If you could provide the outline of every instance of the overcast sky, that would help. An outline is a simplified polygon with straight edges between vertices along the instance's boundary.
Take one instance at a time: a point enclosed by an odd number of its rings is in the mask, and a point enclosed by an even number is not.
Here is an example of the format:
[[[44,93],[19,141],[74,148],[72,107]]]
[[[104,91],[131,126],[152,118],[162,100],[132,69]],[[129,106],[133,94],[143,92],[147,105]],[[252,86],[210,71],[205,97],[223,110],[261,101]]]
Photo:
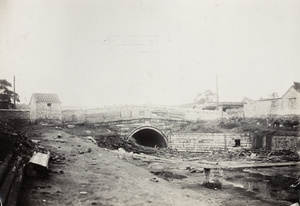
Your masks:
[[[57,93],[65,106],[77,105],[82,106],[94,106],[133,104],[154,104],[173,105],[192,102],[197,94],[209,89],[216,91],[216,75],[218,75],[220,101],[241,101],[244,96],[254,99],[268,96],[275,91],[281,96],[296,81],[300,81],[300,0],[225,0],[197,0],[193,1],[165,0],[74,0],[70,1],[54,0],[0,0],[0,79],[6,79],[12,83],[14,74],[16,78],[16,91],[21,97],[21,103],[28,103],[32,93]]]

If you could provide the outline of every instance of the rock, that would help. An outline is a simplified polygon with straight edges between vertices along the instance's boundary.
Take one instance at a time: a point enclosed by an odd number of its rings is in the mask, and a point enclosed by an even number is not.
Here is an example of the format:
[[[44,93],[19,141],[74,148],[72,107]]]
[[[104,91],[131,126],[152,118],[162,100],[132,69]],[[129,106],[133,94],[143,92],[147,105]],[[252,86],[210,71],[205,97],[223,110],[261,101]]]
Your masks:
[[[87,139],[88,140],[92,141],[94,144],[97,144],[96,140],[91,136],[88,136]]]
[[[118,152],[123,154],[127,152],[122,148],[118,148]]]
[[[92,149],[91,151],[91,148],[88,148],[87,152],[90,153],[91,153]]]
[[[67,128],[75,128],[75,125],[67,125]]]
[[[88,193],[84,191],[83,191],[79,193],[82,195],[86,195]]]
[[[154,182],[158,182],[159,181],[155,178],[151,178],[150,180]]]
[[[62,138],[62,136],[63,135],[59,134],[58,133],[57,138]]]

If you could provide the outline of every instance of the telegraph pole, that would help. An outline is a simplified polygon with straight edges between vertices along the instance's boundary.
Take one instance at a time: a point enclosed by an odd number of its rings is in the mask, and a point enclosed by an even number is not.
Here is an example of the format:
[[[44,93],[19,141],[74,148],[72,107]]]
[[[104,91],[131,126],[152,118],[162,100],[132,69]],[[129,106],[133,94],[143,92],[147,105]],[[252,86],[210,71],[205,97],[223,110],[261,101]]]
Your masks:
[[[15,75],[14,77],[13,89],[14,91],[14,109],[16,109],[16,101],[15,88]]]
[[[219,101],[218,88],[218,75],[216,75],[216,110],[219,110]]]

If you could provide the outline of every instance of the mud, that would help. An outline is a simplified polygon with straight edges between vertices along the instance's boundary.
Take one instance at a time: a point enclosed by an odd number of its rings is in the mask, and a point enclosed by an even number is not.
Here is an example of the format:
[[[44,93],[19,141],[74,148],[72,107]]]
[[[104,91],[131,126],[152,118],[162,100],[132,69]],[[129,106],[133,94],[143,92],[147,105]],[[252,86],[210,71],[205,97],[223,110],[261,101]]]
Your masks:
[[[222,187],[218,188],[208,188],[204,186],[206,177],[201,162],[224,159],[223,154],[183,154],[166,150],[151,148],[154,153],[147,154],[142,152],[143,147],[136,146],[139,150],[132,150],[120,149],[125,142],[115,139],[111,133],[106,135],[110,140],[102,142],[112,142],[108,145],[101,145],[98,140],[96,144],[88,139],[88,136],[97,136],[97,132],[89,131],[83,128],[76,132],[66,133],[67,129],[53,126],[34,126],[26,129],[26,133],[30,135],[32,140],[40,140],[36,148],[43,148],[51,152],[51,156],[49,164],[49,175],[45,178],[25,178],[22,185],[17,205],[28,206],[53,205],[158,205],[164,206],[169,205],[263,205],[269,206],[278,205],[291,205],[295,200],[296,191],[290,191],[287,187],[299,173],[295,170],[288,170],[292,168],[249,169],[245,170],[224,171],[221,179]],[[250,161],[246,159],[238,161]]]

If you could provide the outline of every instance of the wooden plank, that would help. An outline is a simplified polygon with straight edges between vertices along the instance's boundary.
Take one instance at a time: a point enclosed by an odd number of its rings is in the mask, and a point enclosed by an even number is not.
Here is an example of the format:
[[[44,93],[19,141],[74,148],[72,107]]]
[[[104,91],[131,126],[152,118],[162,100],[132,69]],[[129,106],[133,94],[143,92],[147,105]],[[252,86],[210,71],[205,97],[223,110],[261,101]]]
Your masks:
[[[3,205],[6,205],[6,201],[8,197],[10,189],[11,189],[12,183],[15,177],[16,173],[17,172],[22,159],[20,158],[22,157],[17,157],[16,161],[14,163],[6,176],[5,180],[1,186],[2,198],[3,198],[2,201]]]
[[[5,177],[5,173],[9,170],[9,165],[11,164],[9,164],[12,158],[12,154],[11,153],[7,155],[5,160],[0,164],[0,184],[4,181]]]
[[[8,206],[16,206],[17,204],[18,197],[22,182],[23,178],[23,173],[25,166],[25,164],[21,165],[16,174],[16,176],[12,184],[11,189],[9,193],[8,198],[6,204]]]
[[[228,168],[232,169],[241,168],[261,168],[276,167],[293,166],[299,165],[300,163],[298,162],[288,162],[284,163],[267,163],[251,164],[247,164],[231,165],[222,165],[221,163],[221,167],[225,169]]]

